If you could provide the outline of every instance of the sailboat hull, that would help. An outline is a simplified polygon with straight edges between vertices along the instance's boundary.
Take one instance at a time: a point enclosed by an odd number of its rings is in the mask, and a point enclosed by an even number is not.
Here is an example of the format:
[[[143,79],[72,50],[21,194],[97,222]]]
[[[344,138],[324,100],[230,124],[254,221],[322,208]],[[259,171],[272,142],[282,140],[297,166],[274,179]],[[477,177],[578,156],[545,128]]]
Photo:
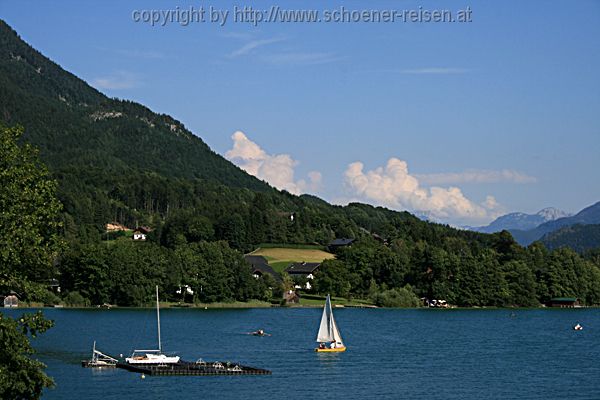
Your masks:
[[[342,347],[338,348],[325,348],[323,349],[319,348],[315,348],[315,352],[321,352],[325,353],[330,352],[328,353],[335,352],[344,352],[346,351],[346,347]]]

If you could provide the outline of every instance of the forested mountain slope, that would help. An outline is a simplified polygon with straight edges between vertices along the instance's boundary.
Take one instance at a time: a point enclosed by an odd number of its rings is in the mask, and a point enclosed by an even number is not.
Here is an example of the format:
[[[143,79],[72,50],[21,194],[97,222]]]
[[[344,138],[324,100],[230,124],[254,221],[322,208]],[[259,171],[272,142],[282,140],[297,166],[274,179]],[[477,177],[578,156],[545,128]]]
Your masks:
[[[563,247],[567,247],[581,253],[593,249],[600,249],[600,225],[598,224],[584,225],[578,224],[564,227],[544,235],[541,240],[544,245],[550,249],[555,249]]]
[[[137,103],[109,98],[47,58],[27,44],[4,22],[0,20],[0,120],[7,126],[18,124],[25,127],[24,139],[39,148],[41,157],[59,181],[59,196],[65,207],[64,224],[65,236],[95,242],[107,222],[115,221],[131,226],[144,224],[159,228],[167,217],[180,211],[203,215],[214,230],[208,237],[245,243],[241,247],[266,241],[285,242],[319,242],[324,244],[337,235],[354,237],[359,235],[358,227],[393,236],[397,229],[406,230],[399,221],[425,230],[436,229],[471,237],[476,234],[460,233],[441,226],[433,228],[406,213],[385,212],[368,206],[335,207],[313,196],[295,196],[275,190],[265,183],[246,173],[213,151],[198,137],[189,132],[181,123],[166,115],[157,114]],[[290,223],[290,213],[297,213],[297,224]]]

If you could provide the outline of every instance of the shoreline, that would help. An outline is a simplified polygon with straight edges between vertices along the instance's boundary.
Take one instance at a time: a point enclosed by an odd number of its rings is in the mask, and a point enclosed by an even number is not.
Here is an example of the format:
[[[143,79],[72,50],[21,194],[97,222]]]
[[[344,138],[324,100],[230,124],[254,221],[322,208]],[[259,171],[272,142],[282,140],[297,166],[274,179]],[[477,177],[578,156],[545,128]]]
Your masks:
[[[508,311],[537,310],[566,310],[595,309],[600,308],[599,306],[562,307],[549,307],[545,306],[533,307],[495,307],[491,306],[457,307],[442,308],[426,307],[380,307],[368,304],[351,304],[349,305],[339,304],[332,306],[337,309],[344,308],[359,309],[408,310],[424,310],[441,311],[464,310],[504,310]],[[247,303],[241,302],[228,303],[222,302],[212,303],[189,304],[181,305],[170,303],[160,303],[160,309],[190,309],[199,310],[222,309],[247,309],[288,308],[322,308],[324,305],[314,304],[301,304],[281,305],[268,303],[252,302]],[[116,305],[104,306],[71,306],[63,305],[51,306],[33,303],[29,303],[18,307],[10,308],[4,308],[4,310],[51,309],[69,309],[92,310],[155,310],[154,306],[120,306]]]

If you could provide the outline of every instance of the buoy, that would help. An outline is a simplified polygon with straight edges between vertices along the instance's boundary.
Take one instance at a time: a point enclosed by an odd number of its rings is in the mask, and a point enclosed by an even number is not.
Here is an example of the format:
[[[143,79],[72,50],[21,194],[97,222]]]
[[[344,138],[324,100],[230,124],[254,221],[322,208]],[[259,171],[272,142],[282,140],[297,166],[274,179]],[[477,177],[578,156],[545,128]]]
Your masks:
[[[573,327],[574,330],[578,331],[583,330],[583,328],[579,323],[574,326]]]
[[[141,379],[145,379],[145,374],[142,373],[141,375]]]

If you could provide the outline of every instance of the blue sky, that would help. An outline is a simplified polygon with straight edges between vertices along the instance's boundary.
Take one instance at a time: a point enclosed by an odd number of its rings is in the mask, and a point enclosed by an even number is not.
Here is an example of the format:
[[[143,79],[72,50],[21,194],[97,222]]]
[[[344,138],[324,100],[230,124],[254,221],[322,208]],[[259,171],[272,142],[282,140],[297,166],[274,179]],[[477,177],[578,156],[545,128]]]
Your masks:
[[[549,205],[573,212],[600,200],[598,172],[600,165],[600,1],[491,2],[408,2],[392,1],[350,2],[250,2],[268,9],[273,5],[295,9],[335,10],[343,4],[348,10],[472,9],[472,23],[265,23],[254,25],[229,20],[224,26],[210,22],[159,26],[132,21],[133,10],[215,7],[233,12],[233,2],[63,1],[59,3],[2,0],[0,15],[29,43],[56,62],[110,96],[138,101],[157,112],[174,115],[216,151],[274,185],[297,193],[308,192],[338,203],[357,200],[398,209],[419,210],[453,224],[484,224],[503,212],[517,211],[534,212]]]

